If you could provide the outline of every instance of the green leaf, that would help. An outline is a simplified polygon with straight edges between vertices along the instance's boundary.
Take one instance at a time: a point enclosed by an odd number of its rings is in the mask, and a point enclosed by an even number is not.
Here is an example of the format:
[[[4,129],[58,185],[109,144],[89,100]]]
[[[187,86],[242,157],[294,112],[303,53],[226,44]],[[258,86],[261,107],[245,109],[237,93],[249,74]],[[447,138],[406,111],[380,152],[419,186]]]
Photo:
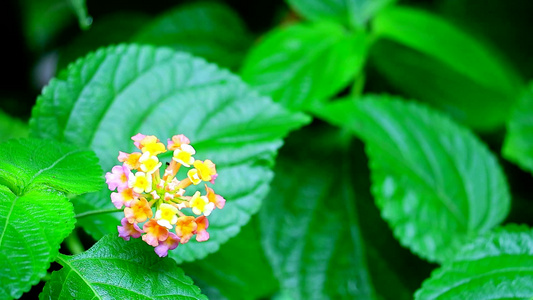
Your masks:
[[[207,2],[200,2],[181,6],[166,12],[154,20],[133,37],[132,42],[162,46],[169,46],[176,50],[184,51],[205,58],[222,66],[236,69],[240,64],[244,55],[253,40],[240,17],[229,7],[221,3]]]
[[[339,146],[331,135],[319,135],[317,130],[311,139],[306,135],[307,139],[293,141],[289,138],[278,159],[271,191],[259,214],[264,249],[284,293],[291,299],[374,299],[375,295],[367,268],[363,242],[361,237],[355,205],[356,197],[347,179],[350,175],[344,164],[343,153],[338,151]]]
[[[256,212],[267,192],[272,173],[270,169],[277,150],[282,145],[282,138],[291,130],[309,122],[306,115],[290,113],[278,105],[252,91],[236,76],[202,60],[183,53],[177,53],[169,49],[132,45],[123,45],[102,49],[78,61],[45,88],[34,109],[30,125],[32,134],[50,139],[65,140],[75,144],[91,147],[96,153],[104,170],[108,170],[119,163],[117,159],[118,151],[130,152],[134,150],[130,137],[137,133],[154,134],[163,140],[181,132],[189,137],[197,152],[196,159],[210,159],[217,164],[218,177],[216,191],[228,200],[225,209],[212,214],[210,218],[210,240],[202,243],[192,242],[182,246],[171,254],[178,262],[202,258],[218,249],[219,245],[238,233],[240,227],[248,222],[250,215]],[[78,222],[96,239],[115,231],[123,214],[84,217]],[[75,206],[78,213],[113,207],[109,197],[110,191],[104,188],[98,193],[89,194],[75,200]]]
[[[47,282],[39,298],[44,299],[195,299],[207,299],[188,277],[183,272],[171,258],[160,258],[153,252],[153,248],[139,240],[127,242],[113,235],[108,235],[103,238],[90,249],[83,253],[73,256],[60,255],[57,260],[63,267],[60,271],[53,271],[51,280]]]
[[[95,155],[91,152],[49,141],[25,139],[23,140],[13,140],[0,144],[0,256],[5,261],[0,268],[0,299],[18,298],[45,275],[51,261],[56,257],[61,242],[73,230],[75,221],[72,205],[63,192],[67,192],[77,194],[97,190],[103,180]]]
[[[445,264],[433,272],[431,277],[424,282],[420,290],[416,292],[415,299],[530,299],[533,295],[533,230],[525,226],[509,225],[477,238],[472,242],[464,246],[453,261]]]
[[[413,299],[414,292],[420,287],[420,283],[427,278],[435,266],[416,256],[408,249],[401,246],[386,222],[380,215],[380,211],[374,202],[371,194],[370,171],[368,167],[368,159],[365,153],[363,142],[356,140],[352,140],[348,158],[343,160],[343,165],[350,170],[350,183],[356,196],[355,203],[360,226],[361,236],[364,241],[364,252],[367,259],[368,270],[376,293],[383,299],[408,300]],[[342,134],[350,134],[343,129]]]
[[[115,13],[96,18],[90,29],[82,32],[74,38],[61,49],[59,53],[58,69],[63,69],[70,63],[92,51],[96,50],[100,47],[127,42],[144,26],[149,22],[150,18],[148,15],[138,12],[119,11]]]
[[[395,7],[382,11],[373,22],[374,35],[393,41],[407,47],[399,47],[389,43],[389,47],[373,48],[373,60],[382,73],[396,86],[416,98],[428,102],[450,113],[461,121],[479,130],[490,130],[502,125],[509,116],[510,109],[522,84],[516,73],[508,67],[492,49],[443,19],[420,10],[401,7]]]
[[[27,137],[29,132],[29,125],[16,118],[12,117],[4,112],[0,110],[0,141],[4,141],[11,138],[18,138]]]
[[[449,260],[468,238],[487,231],[500,223],[509,211],[510,195],[505,177],[494,155],[469,131],[461,127],[442,115],[419,104],[412,102],[408,103],[384,96],[369,96],[356,101],[350,100],[338,101],[317,111],[317,114],[332,123],[350,129],[366,143],[372,175],[372,192],[384,218],[394,230],[395,236],[415,253],[431,261],[441,262]]]
[[[295,109],[305,109],[313,102],[323,102],[335,95],[348,85],[361,71],[365,60],[367,43],[365,33],[349,33],[339,25],[331,23],[313,23],[309,24],[299,24],[286,28],[277,29],[265,36],[261,42],[251,50],[243,65],[241,72],[243,79],[262,93],[271,96],[273,100],[281,103],[287,107]]]
[[[286,0],[295,10],[306,18],[313,21],[326,20],[330,20],[347,26],[356,27],[361,27],[379,11],[388,5],[397,2],[397,0]]]
[[[60,143],[34,139],[10,140],[0,145],[0,183],[6,185],[17,195],[21,196],[26,192],[33,189],[44,189],[48,188],[72,194],[80,194],[98,190],[103,182],[102,171],[98,165],[98,161],[93,152]]]
[[[530,83],[529,87],[525,90],[519,99],[507,124],[507,132],[502,151],[503,155],[508,159],[516,163],[524,169],[533,172],[533,123],[530,116],[533,114],[533,83]]]
[[[216,289],[219,294],[218,299],[222,295],[228,299],[262,299],[273,294],[278,288],[278,283],[273,274],[273,271],[266,258],[260,242],[261,235],[260,234],[256,217],[253,217],[250,222],[243,227],[238,235],[231,239],[221,247],[219,251],[202,260],[191,263],[186,263],[181,265],[185,272],[197,282],[202,282],[211,289]],[[212,298],[208,290],[203,290],[208,297]]]

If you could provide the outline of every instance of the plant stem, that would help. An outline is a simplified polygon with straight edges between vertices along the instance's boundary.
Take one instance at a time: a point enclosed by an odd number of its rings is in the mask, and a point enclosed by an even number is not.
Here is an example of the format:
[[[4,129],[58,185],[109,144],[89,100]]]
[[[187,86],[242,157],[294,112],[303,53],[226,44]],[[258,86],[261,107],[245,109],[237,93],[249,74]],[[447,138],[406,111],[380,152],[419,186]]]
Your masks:
[[[118,212],[122,211],[122,210],[114,208],[111,208],[107,209],[103,209],[91,211],[84,212],[76,215],[75,218],[78,219],[89,216],[94,215],[108,213]]]
[[[81,253],[85,251],[85,249],[80,240],[76,232],[77,231],[73,231],[64,241],[69,251],[70,251],[72,255],[75,255]]]

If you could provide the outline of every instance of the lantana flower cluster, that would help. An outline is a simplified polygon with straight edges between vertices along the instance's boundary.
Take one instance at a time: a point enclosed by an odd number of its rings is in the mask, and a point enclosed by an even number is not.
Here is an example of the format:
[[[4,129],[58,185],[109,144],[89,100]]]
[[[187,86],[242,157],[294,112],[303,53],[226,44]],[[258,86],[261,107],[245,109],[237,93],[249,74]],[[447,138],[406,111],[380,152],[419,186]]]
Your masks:
[[[139,238],[155,248],[155,252],[161,257],[167,256],[169,250],[175,249],[180,243],[185,244],[195,235],[197,241],[202,242],[210,239],[207,230],[209,226],[208,216],[216,209],[223,209],[226,200],[221,196],[216,194],[205,182],[213,184],[218,175],[215,164],[210,160],[201,161],[194,158],[196,152],[188,138],[181,134],[168,139],[166,147],[157,137],[144,135],[140,133],[132,137],[134,144],[140,151],[131,153],[119,152],[118,160],[123,164],[112,167],[111,172],[106,173],[106,182],[111,192],[111,200],[117,209],[124,209],[124,217],[121,221],[121,226],[117,226],[120,237],[127,241],[132,237]],[[163,165],[157,156],[168,151],[173,151],[171,162],[165,164],[166,168],[162,176],[160,170]],[[205,194],[197,191],[191,195],[187,195],[186,188],[192,185],[198,185],[204,182]],[[180,180],[176,176],[179,170],[184,167],[188,169],[186,177]]]

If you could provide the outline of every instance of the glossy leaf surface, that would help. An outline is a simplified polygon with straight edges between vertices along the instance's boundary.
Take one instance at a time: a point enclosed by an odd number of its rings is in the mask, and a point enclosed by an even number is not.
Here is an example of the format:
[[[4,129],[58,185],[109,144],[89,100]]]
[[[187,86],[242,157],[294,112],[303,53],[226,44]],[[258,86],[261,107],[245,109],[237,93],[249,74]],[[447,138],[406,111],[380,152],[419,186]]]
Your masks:
[[[94,153],[51,141],[27,139],[13,140],[0,144],[0,256],[4,260],[0,270],[0,299],[18,298],[45,275],[51,261],[56,257],[61,242],[73,230],[75,221],[72,204],[68,200],[65,193],[79,194],[97,190],[103,179]]]
[[[459,298],[478,299],[530,299],[533,295],[533,231],[525,226],[509,225],[477,238],[464,246],[453,261],[444,265],[433,272],[431,277],[424,282],[421,288],[415,295],[415,299],[455,299]]]
[[[240,227],[248,222],[250,215],[256,212],[267,192],[272,173],[270,169],[278,147],[282,144],[282,139],[289,131],[306,123],[309,119],[305,115],[290,113],[278,105],[252,91],[236,76],[200,59],[165,48],[131,45],[122,45],[102,49],[78,61],[45,88],[34,109],[30,126],[33,134],[45,138],[68,141],[75,144],[88,146],[95,150],[104,170],[111,170],[112,166],[119,164],[117,159],[118,151],[131,152],[135,149],[130,137],[138,133],[153,134],[164,140],[180,133],[189,137],[197,152],[196,159],[210,159],[217,164],[218,177],[216,191],[228,200],[224,210],[216,211],[210,218],[210,240],[202,243],[191,242],[170,253],[178,261],[198,259],[218,250],[219,245],[238,233]],[[86,217],[79,220],[79,224],[96,239],[115,231],[123,213],[110,214]],[[74,201],[78,213],[113,207],[109,197],[110,191],[103,187],[101,192],[87,195]]]
[[[334,146],[339,146],[331,136],[321,136],[317,133],[313,139],[287,144],[290,148],[284,148],[278,159],[271,191],[259,213],[264,249],[278,279],[283,293],[294,299],[374,299],[375,295],[368,271],[364,254],[364,243],[361,237],[355,204],[356,199],[348,180],[350,176],[347,168],[343,168],[344,158],[342,151],[335,150]],[[320,158],[316,162],[309,158]]]
[[[366,54],[366,37],[364,33],[352,33],[348,32],[338,24],[330,23],[296,24],[287,28],[278,29],[265,36],[262,41],[251,50],[244,63],[241,73],[244,80],[265,95],[271,96],[273,100],[293,109],[305,109],[315,102],[324,102],[347,86],[360,72],[363,66]]]
[[[199,2],[178,7],[163,14],[144,27],[133,37],[132,42],[162,46],[168,46],[176,50],[187,52],[204,58],[221,66],[235,69],[240,65],[242,58],[252,41],[251,36],[240,17],[229,7],[220,3],[212,2]]]
[[[60,270],[53,272],[51,279],[45,286],[39,298],[44,299],[139,299],[207,299],[177,265],[171,258],[160,258],[153,252],[153,248],[138,240],[127,242],[114,235],[109,235],[103,238],[90,249],[80,254],[73,256],[59,255],[58,262],[64,267]]]
[[[375,65],[397,88],[420,100],[429,102],[452,115],[460,121],[479,130],[492,130],[503,125],[509,116],[510,111],[522,84],[516,73],[510,68],[492,48],[443,19],[424,11],[405,7],[393,7],[380,13],[373,22],[373,30],[378,37],[393,41],[401,45],[378,43],[373,54]]]
[[[372,192],[383,217],[393,229],[396,237],[418,255],[431,261],[442,262],[451,259],[461,245],[471,236],[488,231],[502,221],[509,211],[510,200],[509,189],[503,173],[494,155],[469,131],[459,126],[441,114],[414,102],[409,103],[384,96],[369,96],[364,99],[351,99],[337,102],[316,111],[325,119],[336,125],[350,129],[365,142],[372,175]]]

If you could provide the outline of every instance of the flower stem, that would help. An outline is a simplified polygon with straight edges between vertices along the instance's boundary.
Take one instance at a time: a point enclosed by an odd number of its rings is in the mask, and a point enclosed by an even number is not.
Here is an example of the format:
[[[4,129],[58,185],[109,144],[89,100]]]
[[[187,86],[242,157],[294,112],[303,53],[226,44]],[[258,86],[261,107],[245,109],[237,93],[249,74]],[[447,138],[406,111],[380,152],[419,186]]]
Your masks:
[[[78,219],[89,216],[94,215],[108,213],[118,212],[122,211],[122,210],[114,208],[111,208],[107,209],[103,209],[91,211],[84,212],[76,215],[75,218]]]

